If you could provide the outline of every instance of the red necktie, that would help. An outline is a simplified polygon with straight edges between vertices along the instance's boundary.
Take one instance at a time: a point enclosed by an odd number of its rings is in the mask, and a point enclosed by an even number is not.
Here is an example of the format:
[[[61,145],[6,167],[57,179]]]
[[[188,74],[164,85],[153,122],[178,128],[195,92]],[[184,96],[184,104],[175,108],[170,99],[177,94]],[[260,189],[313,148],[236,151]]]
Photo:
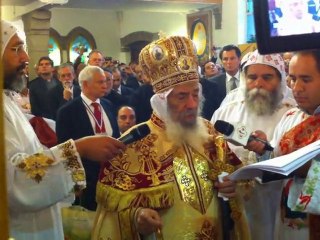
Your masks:
[[[95,128],[96,133],[104,133],[106,132],[104,123],[102,115],[102,112],[100,111],[100,107],[99,105],[101,104],[94,102],[90,104],[94,107],[94,112]]]

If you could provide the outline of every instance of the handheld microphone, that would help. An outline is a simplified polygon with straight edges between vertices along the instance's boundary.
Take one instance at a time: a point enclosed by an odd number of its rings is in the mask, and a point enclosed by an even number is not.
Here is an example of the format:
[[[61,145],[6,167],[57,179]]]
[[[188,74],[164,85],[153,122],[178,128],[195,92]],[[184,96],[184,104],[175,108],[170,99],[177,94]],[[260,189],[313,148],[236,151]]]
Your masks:
[[[222,120],[217,120],[214,125],[215,129],[226,136],[226,140],[231,143],[237,146],[246,146],[248,142],[252,141],[253,140],[261,142],[265,145],[264,150],[273,151],[273,147],[266,141],[264,140],[251,135],[251,133],[245,125],[240,123],[235,123],[234,125]]]
[[[147,124],[143,124],[133,129],[127,134],[117,139],[127,145],[139,140],[145,137],[150,133],[150,129],[148,125]]]

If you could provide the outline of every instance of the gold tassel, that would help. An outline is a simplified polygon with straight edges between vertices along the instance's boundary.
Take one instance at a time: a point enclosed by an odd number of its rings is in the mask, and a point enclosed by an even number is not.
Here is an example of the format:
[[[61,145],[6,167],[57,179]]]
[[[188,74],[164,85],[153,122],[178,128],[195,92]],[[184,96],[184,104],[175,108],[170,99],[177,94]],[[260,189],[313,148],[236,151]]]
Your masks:
[[[103,206],[108,211],[120,211],[127,208],[134,207],[144,207],[156,209],[163,209],[171,207],[174,203],[174,183],[169,183],[150,188],[139,189],[131,191],[124,191],[99,183],[97,185],[97,202]]]

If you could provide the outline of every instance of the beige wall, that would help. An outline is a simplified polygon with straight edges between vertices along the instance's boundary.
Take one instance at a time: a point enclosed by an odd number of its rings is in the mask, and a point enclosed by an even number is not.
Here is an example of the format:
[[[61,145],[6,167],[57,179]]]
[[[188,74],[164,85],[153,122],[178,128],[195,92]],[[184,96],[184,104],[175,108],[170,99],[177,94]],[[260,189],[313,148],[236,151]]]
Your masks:
[[[119,29],[119,22],[118,24],[116,13],[100,10],[92,10],[70,9],[54,8],[50,11],[52,12],[51,23],[51,27],[55,29],[60,35],[65,36],[74,28],[80,26],[88,31],[92,34],[95,39],[98,49],[103,52],[107,56],[117,56],[120,50]]]
[[[152,33],[162,31],[169,35],[187,35],[186,22],[186,14],[182,13],[166,13],[144,12],[139,12],[127,11],[129,12],[124,12],[123,17],[122,29],[121,34],[122,37],[130,33],[137,31],[147,31]]]
[[[228,44],[241,44],[246,43],[246,0],[223,0],[222,13],[222,29],[217,30],[213,30],[213,41],[215,45],[221,47]]]
[[[52,8],[51,27],[58,31],[60,35],[65,36],[74,28],[80,26],[92,33],[96,41],[97,47],[100,50],[107,56],[111,56],[125,62],[129,62],[129,55],[125,52],[121,52],[120,38],[137,31],[145,31],[153,33],[162,31],[169,35],[187,35],[186,24],[186,13],[168,13],[150,12],[128,11],[118,12],[102,10],[89,10],[61,8]],[[223,46],[227,44],[241,44],[246,42],[246,0],[223,0],[222,15],[222,29],[214,30],[214,23],[215,19],[213,17],[213,43],[217,46]],[[64,61],[66,61],[67,53],[63,52]]]
[[[128,54],[124,53],[121,53],[120,38],[137,31],[158,32],[161,30],[169,35],[178,34],[186,35],[186,14],[168,13],[162,13],[140,12],[135,11],[117,12],[98,10],[95,11],[89,10],[52,8],[52,10],[51,27],[58,31],[60,35],[66,36],[74,27],[80,26],[91,32],[95,39],[98,49],[102,51],[107,56],[111,56],[122,61],[128,62]]]

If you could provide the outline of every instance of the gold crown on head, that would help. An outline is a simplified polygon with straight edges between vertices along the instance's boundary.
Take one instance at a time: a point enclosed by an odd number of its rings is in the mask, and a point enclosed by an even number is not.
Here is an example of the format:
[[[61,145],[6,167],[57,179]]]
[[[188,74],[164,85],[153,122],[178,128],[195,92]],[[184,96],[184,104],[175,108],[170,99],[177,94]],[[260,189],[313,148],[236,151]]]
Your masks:
[[[155,92],[161,92],[171,88],[179,84],[191,81],[199,81],[197,55],[195,45],[190,38],[179,36],[173,36],[171,37],[163,38],[151,43],[142,49],[139,56],[139,62],[147,78],[150,80]]]

